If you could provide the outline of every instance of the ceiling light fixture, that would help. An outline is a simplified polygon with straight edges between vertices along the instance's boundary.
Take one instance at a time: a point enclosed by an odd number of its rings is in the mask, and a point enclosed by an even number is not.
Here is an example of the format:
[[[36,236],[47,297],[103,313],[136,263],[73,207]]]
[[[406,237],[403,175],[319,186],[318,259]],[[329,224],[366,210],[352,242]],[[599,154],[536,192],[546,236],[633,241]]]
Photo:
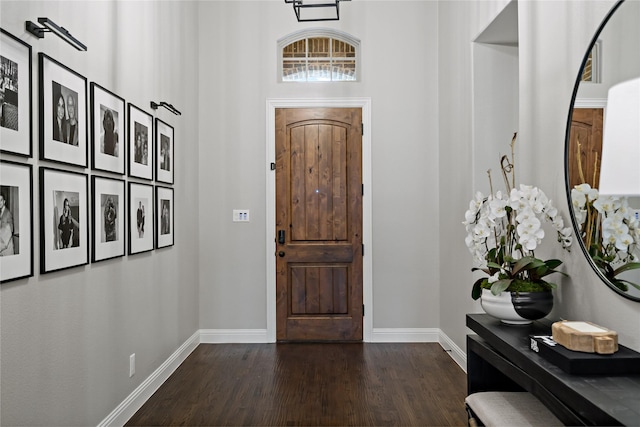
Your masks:
[[[285,0],[285,3],[293,5],[294,12],[299,23],[300,22],[323,21],[330,21],[339,20],[339,5],[341,1],[352,1],[350,0]]]
[[[44,29],[31,21],[26,21],[25,27],[28,32],[39,38],[44,38],[44,33],[49,32],[54,33],[78,50],[81,51],[87,51],[87,46],[82,43],[70,34],[69,31],[64,28],[59,26],[49,19],[45,17],[38,18],[38,22],[45,27]]]

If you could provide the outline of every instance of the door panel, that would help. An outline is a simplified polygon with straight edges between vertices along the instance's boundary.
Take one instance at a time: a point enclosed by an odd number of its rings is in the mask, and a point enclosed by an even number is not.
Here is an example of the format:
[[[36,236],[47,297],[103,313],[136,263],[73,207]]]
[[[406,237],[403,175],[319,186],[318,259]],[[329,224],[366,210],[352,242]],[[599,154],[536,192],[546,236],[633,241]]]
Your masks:
[[[329,125],[320,125],[306,124],[291,129],[291,197],[292,241],[331,240],[347,240],[346,219],[346,205],[346,137],[344,128],[334,128]]]
[[[362,214],[361,173],[362,165],[361,110],[342,108],[316,108],[312,109],[276,109],[276,233],[285,231],[285,242],[277,244],[276,262],[277,282],[277,339],[281,341],[314,340],[362,340]]]
[[[315,314],[347,314],[348,303],[347,298],[347,279],[348,265],[329,266],[301,265],[291,268],[291,280],[292,302],[291,311],[292,315]]]

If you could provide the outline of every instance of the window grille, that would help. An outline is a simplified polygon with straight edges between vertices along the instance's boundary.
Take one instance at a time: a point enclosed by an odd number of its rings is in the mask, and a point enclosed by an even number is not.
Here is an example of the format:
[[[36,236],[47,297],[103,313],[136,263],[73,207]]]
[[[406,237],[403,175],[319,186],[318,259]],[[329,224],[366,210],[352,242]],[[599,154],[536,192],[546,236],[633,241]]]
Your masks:
[[[358,81],[359,40],[348,35],[328,29],[320,30],[316,29],[297,32],[278,41],[280,73],[279,71],[280,80],[284,82],[353,81]]]

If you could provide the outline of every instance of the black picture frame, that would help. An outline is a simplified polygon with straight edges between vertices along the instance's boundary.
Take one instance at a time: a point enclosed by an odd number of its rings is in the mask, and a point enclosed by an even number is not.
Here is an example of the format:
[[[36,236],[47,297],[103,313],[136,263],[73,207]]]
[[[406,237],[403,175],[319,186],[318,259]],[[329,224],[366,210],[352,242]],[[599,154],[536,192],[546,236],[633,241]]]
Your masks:
[[[40,167],[40,269],[40,273],[43,274],[88,264],[89,258],[89,225],[88,202],[89,198],[88,183],[88,176],[83,173],[45,167]]]
[[[174,227],[175,221],[174,210],[174,188],[163,186],[155,186],[156,194],[156,248],[160,248],[172,246],[174,245]]]
[[[128,254],[131,255],[150,251],[154,249],[154,187],[148,184],[133,182],[129,182],[128,195]]]
[[[87,79],[70,68],[43,53],[39,53],[39,94],[40,160],[45,160],[79,166],[86,168],[88,161],[88,126]]]
[[[153,141],[153,118],[150,114],[135,106],[134,104],[128,103],[128,176],[152,181],[153,177],[154,144]]]
[[[3,283],[34,276],[33,262],[34,257],[33,234],[33,177],[31,165],[9,161],[0,160],[0,228],[0,283]]]
[[[90,82],[91,113],[91,135],[92,155],[91,166],[93,170],[107,171],[120,175],[124,175],[125,171],[126,145],[125,141],[126,135],[126,104],[123,98],[94,82]]]
[[[125,252],[126,231],[125,227],[126,209],[127,202],[125,198],[125,180],[93,175],[91,183],[92,193],[92,243],[91,262],[93,263],[124,256]]]
[[[0,27],[0,152],[12,154],[28,158],[32,157],[33,136],[32,99],[32,49],[30,45]]]
[[[174,129],[172,126],[158,118],[155,118],[155,131],[156,159],[155,163],[156,171],[156,181],[168,184],[174,184],[174,160],[175,156],[174,143]]]

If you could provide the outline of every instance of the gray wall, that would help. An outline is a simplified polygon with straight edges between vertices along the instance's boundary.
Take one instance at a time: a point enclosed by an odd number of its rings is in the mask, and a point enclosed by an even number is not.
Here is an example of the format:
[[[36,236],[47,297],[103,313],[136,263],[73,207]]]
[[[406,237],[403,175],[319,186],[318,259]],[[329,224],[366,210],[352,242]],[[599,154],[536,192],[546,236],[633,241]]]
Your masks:
[[[200,47],[200,119],[201,145],[199,170],[201,186],[200,197],[200,273],[200,327],[207,329],[266,329],[266,266],[265,171],[267,167],[265,105],[268,98],[323,98],[372,97],[372,161],[373,247],[365,251],[373,259],[373,328],[414,328],[437,327],[439,314],[438,233],[437,186],[438,173],[437,68],[437,2],[394,2],[358,1],[342,4],[340,21],[325,23],[297,23],[291,6],[280,1],[200,2]],[[300,29],[321,26],[335,28],[362,40],[362,81],[355,83],[328,83],[289,84],[277,83],[277,40]],[[247,224],[232,223],[232,209],[251,209],[251,222]]]
[[[470,299],[471,258],[464,244],[463,214],[472,195],[472,85],[471,42],[508,1],[355,1],[343,4],[341,21],[325,24],[362,39],[362,82],[341,84],[280,84],[276,78],[277,39],[297,30],[321,25],[296,23],[290,6],[278,1],[1,2],[1,26],[33,44],[35,53],[42,51],[145,109],[151,99],[172,101],[184,114],[178,118],[161,109],[156,114],[176,127],[176,243],[174,247],[5,284],[1,288],[1,423],[5,425],[96,425],[198,329],[266,329],[266,145],[266,99],[370,97],[372,99],[372,167],[373,247],[366,252],[373,258],[373,327],[378,328],[440,328],[462,349],[465,338],[464,313],[482,310]],[[562,163],[564,130],[573,80],[590,36],[613,0],[576,2],[520,1],[519,97],[520,157],[529,159],[521,169],[521,179],[542,186],[566,216]],[[577,248],[566,255],[549,243],[540,255],[562,256],[572,277],[562,281],[554,316],[590,320],[618,330],[622,343],[640,350],[639,305],[623,300],[598,282]],[[81,54],[50,34],[41,42],[24,33],[24,21],[46,16],[67,27],[90,48]],[[231,223],[231,211],[235,208],[251,209],[250,224]],[[137,375],[128,378],[129,354],[136,352]],[[37,166],[46,162],[28,161]]]
[[[602,1],[531,1],[519,2],[519,118],[518,163],[520,182],[540,186],[563,214],[568,225],[568,209],[564,184],[564,137],[571,95],[580,64],[593,34],[615,1]],[[468,298],[473,277],[469,269],[471,258],[464,243],[465,231],[460,222],[474,191],[471,152],[473,137],[471,122],[475,117],[472,109],[471,64],[471,41],[497,14],[506,1],[489,2],[441,2],[439,11],[440,69],[439,77],[440,103],[440,199],[441,253],[453,255],[441,258],[440,273],[442,279],[440,328],[459,346],[464,348],[466,331],[463,313],[482,309]],[[576,243],[570,254],[563,252],[549,237],[537,255],[544,257],[556,257],[565,261],[564,269],[572,277],[559,280],[560,286],[556,294],[556,305],[550,317],[591,321],[615,330],[619,333],[620,343],[635,349],[640,349],[640,306],[620,297],[605,286],[592,271]],[[493,102],[509,102],[498,98]]]
[[[474,280],[471,272],[472,258],[465,244],[466,232],[462,223],[464,215],[476,190],[473,186],[473,131],[472,42],[509,1],[478,2],[439,2],[439,47],[438,51],[439,81],[439,109],[440,145],[439,162],[440,166],[438,199],[440,214],[440,227],[439,238],[441,255],[439,269],[441,277],[440,299],[441,313],[439,323],[441,329],[459,348],[466,349],[465,338],[467,333],[464,314],[472,312],[482,312],[480,304],[471,300],[471,286]]]
[[[198,238],[198,154],[197,65],[198,39],[195,26],[196,5],[192,3],[162,2],[19,2],[1,1],[1,27],[32,45],[34,63],[34,159],[27,161],[35,166],[34,193],[38,195],[37,166],[58,166],[38,160],[37,53],[41,51],[150,113],[149,102],[163,100],[173,103],[184,114],[178,117],[160,109],[155,115],[175,127],[176,154],[175,159],[175,246],[143,254],[125,257],[44,275],[39,274],[39,238],[35,239],[35,277],[1,285],[1,332],[1,394],[0,421],[2,425],[96,425],[198,329],[198,259],[196,242]],[[25,20],[34,20],[44,15],[66,28],[88,46],[88,52],[79,52],[51,33],[39,41],[24,31]],[[129,356],[136,353],[136,374],[129,379]],[[38,214],[33,233],[39,237]],[[34,211],[38,212],[38,197],[34,201]]]
[[[521,6],[522,17],[520,21],[521,41],[521,51],[528,52],[521,64],[521,129],[527,141],[527,152],[521,156],[530,159],[528,174],[530,180],[550,189],[547,193],[566,213],[567,205],[564,187],[563,162],[564,136],[571,94],[579,66],[592,36],[602,19],[615,2],[611,1],[567,2],[543,2],[524,2]],[[599,281],[576,244],[570,255],[563,254],[557,246],[552,249],[551,256],[562,256],[566,263],[565,267],[572,277],[562,281],[558,293],[558,306],[554,317],[569,319],[588,320],[617,331],[622,344],[640,351],[640,305],[620,297]]]

